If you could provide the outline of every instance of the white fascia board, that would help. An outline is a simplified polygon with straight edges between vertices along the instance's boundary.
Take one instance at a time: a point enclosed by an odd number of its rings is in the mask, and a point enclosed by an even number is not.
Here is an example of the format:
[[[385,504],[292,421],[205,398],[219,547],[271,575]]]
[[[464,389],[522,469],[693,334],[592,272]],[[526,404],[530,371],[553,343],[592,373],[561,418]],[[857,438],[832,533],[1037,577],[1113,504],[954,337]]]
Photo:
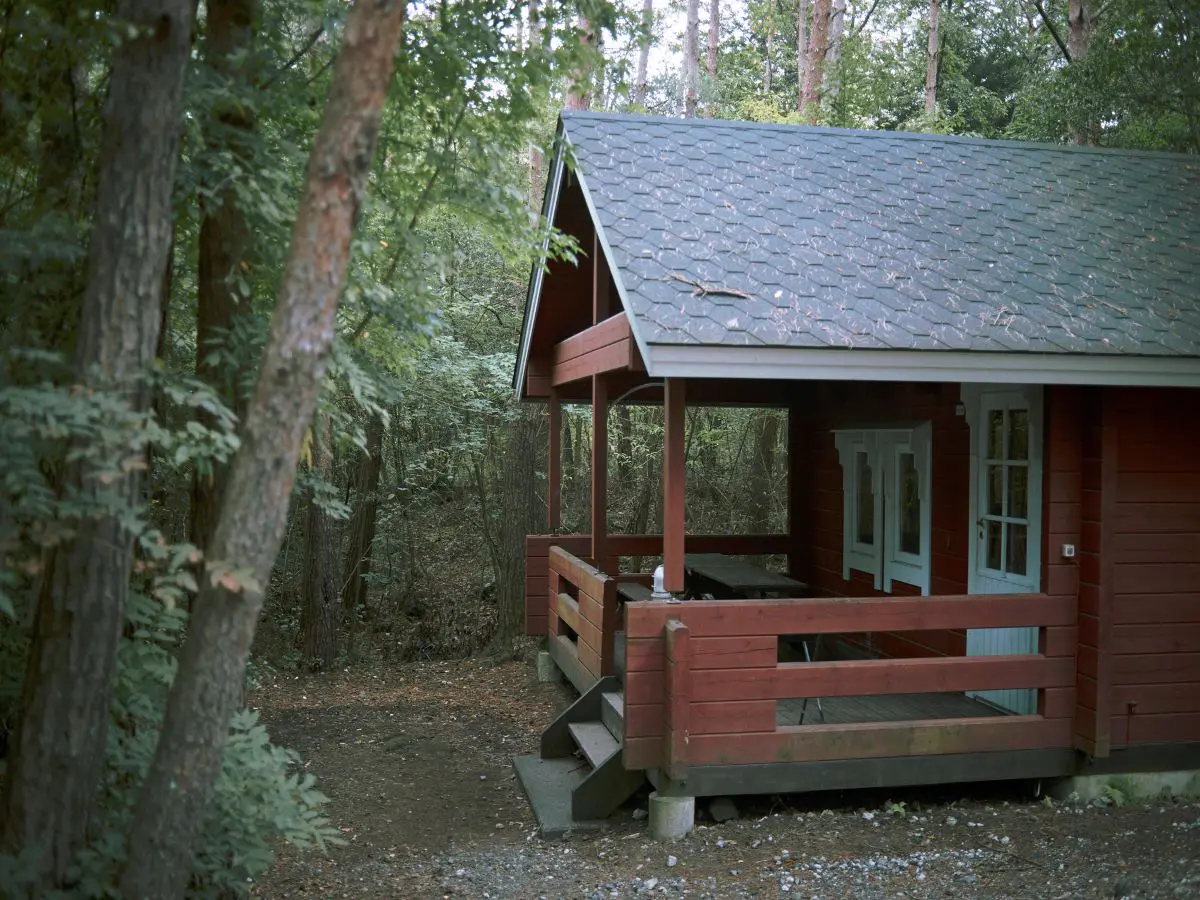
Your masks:
[[[626,288],[623,283],[620,271],[613,263],[612,249],[600,221],[594,202],[583,173],[577,169],[575,175],[578,181],[600,245],[608,264],[608,268],[614,282],[634,340],[644,361],[649,359],[648,352],[649,348],[638,328],[637,317],[633,315]]]
[[[988,351],[847,350],[843,349],[651,344],[643,353],[649,377],[722,378],[744,379],[955,382],[964,383],[1200,387],[1200,357],[1011,353]]]
[[[526,378],[526,372],[531,341],[545,275],[545,260],[549,251],[550,237],[549,232],[543,242],[540,259],[534,265],[531,276],[513,386],[516,399],[521,399]],[[565,169],[566,138],[558,140],[558,148],[549,172],[547,192],[542,216],[552,225],[555,217]]]

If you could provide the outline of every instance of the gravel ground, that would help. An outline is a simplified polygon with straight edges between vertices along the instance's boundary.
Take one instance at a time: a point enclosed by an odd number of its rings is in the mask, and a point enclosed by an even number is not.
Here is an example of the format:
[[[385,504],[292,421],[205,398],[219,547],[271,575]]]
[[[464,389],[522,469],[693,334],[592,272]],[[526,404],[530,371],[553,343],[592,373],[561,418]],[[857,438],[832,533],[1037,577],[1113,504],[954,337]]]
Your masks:
[[[529,664],[465,662],[414,665],[379,673],[279,680],[254,696],[277,740],[299,750],[331,799],[330,813],[348,841],[325,856],[287,851],[254,891],[260,897],[450,898],[724,898],[1031,898],[1200,898],[1200,803],[1180,801],[1087,805],[1036,800],[1031,784],[900,791],[738,799],[739,817],[717,825],[703,810],[697,831],[680,841],[656,842],[646,836],[643,794],[614,817],[610,830],[553,843],[537,838],[531,814],[511,771],[511,756],[534,751],[540,729],[568,699],[565,689],[535,683]]]

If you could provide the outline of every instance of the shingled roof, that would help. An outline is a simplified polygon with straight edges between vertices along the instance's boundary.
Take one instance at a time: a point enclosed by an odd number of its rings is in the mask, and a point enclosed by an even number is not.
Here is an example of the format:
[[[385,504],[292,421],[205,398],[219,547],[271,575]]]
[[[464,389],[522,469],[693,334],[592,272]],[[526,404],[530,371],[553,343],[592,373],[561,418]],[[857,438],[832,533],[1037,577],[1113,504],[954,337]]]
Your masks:
[[[910,134],[564,112],[559,127],[650,374],[700,374],[696,360],[758,360],[785,367],[785,355],[699,351],[703,347],[837,352],[838,369],[867,357],[844,351],[888,351],[890,360],[915,352],[936,368],[941,354],[987,356],[1025,354],[1060,357],[1144,358],[1137,371],[1172,365],[1181,373],[1200,374],[1200,159],[1193,157]]]

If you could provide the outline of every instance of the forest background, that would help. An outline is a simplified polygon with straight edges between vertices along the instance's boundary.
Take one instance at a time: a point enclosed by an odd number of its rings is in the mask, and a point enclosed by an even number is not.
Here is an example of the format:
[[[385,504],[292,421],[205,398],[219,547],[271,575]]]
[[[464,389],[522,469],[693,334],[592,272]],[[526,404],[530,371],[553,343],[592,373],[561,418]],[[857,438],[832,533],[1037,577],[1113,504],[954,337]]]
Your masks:
[[[248,712],[237,712],[244,686],[273,673],[517,651],[522,624],[524,535],[545,530],[545,409],[515,403],[510,381],[530,269],[548,253],[573,254],[536,216],[558,108],[902,130],[1196,153],[1200,150],[1200,7],[1192,0],[751,0],[744,3],[457,0],[404,6],[312,0],[125,0],[89,3],[0,1],[0,746],[6,768],[0,830],[0,885],[34,895],[105,896],[121,885],[143,896],[237,896],[270,861],[274,837],[313,846],[336,837],[320,814],[322,797]],[[776,410],[688,410],[689,528],[711,533],[770,532],[783,527],[784,430]],[[300,311],[306,291],[304,231],[323,175],[345,166],[353,204],[330,193],[327,245],[343,248],[328,265],[322,353],[298,380],[268,385],[281,313]],[[609,516],[615,530],[643,534],[660,529],[661,410],[620,405],[611,414]],[[587,530],[591,430],[587,409],[564,414],[563,531]],[[203,745],[212,760],[212,784],[181,803],[193,832],[146,785],[171,785],[169,764]],[[178,884],[149,886],[167,858],[184,866]]]

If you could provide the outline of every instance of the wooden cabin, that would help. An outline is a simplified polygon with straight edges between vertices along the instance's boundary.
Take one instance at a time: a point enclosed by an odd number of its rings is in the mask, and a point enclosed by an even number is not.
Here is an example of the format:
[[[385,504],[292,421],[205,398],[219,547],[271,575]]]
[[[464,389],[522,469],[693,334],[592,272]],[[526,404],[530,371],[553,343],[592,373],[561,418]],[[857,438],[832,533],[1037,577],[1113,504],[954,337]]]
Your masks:
[[[528,536],[526,622],[582,696],[543,736],[541,757],[517,762],[535,808],[557,803],[580,821],[604,817],[648,777],[660,795],[685,797],[1200,768],[1200,160],[1182,156],[902,134],[564,112],[543,212],[582,248],[578,262],[554,261],[532,275],[514,384],[520,399],[549,404],[549,534]],[[788,531],[764,536],[687,533],[684,408],[708,404],[787,409]],[[607,414],[614,400],[664,405],[663,518],[659,535],[612,535],[606,519]],[[594,438],[590,534],[560,534],[560,422],[564,403],[591,403]],[[786,557],[789,590],[704,592],[690,582],[714,558]],[[650,599],[648,575],[621,571],[623,557],[661,556],[666,599]],[[580,751],[595,769],[567,778]]]

